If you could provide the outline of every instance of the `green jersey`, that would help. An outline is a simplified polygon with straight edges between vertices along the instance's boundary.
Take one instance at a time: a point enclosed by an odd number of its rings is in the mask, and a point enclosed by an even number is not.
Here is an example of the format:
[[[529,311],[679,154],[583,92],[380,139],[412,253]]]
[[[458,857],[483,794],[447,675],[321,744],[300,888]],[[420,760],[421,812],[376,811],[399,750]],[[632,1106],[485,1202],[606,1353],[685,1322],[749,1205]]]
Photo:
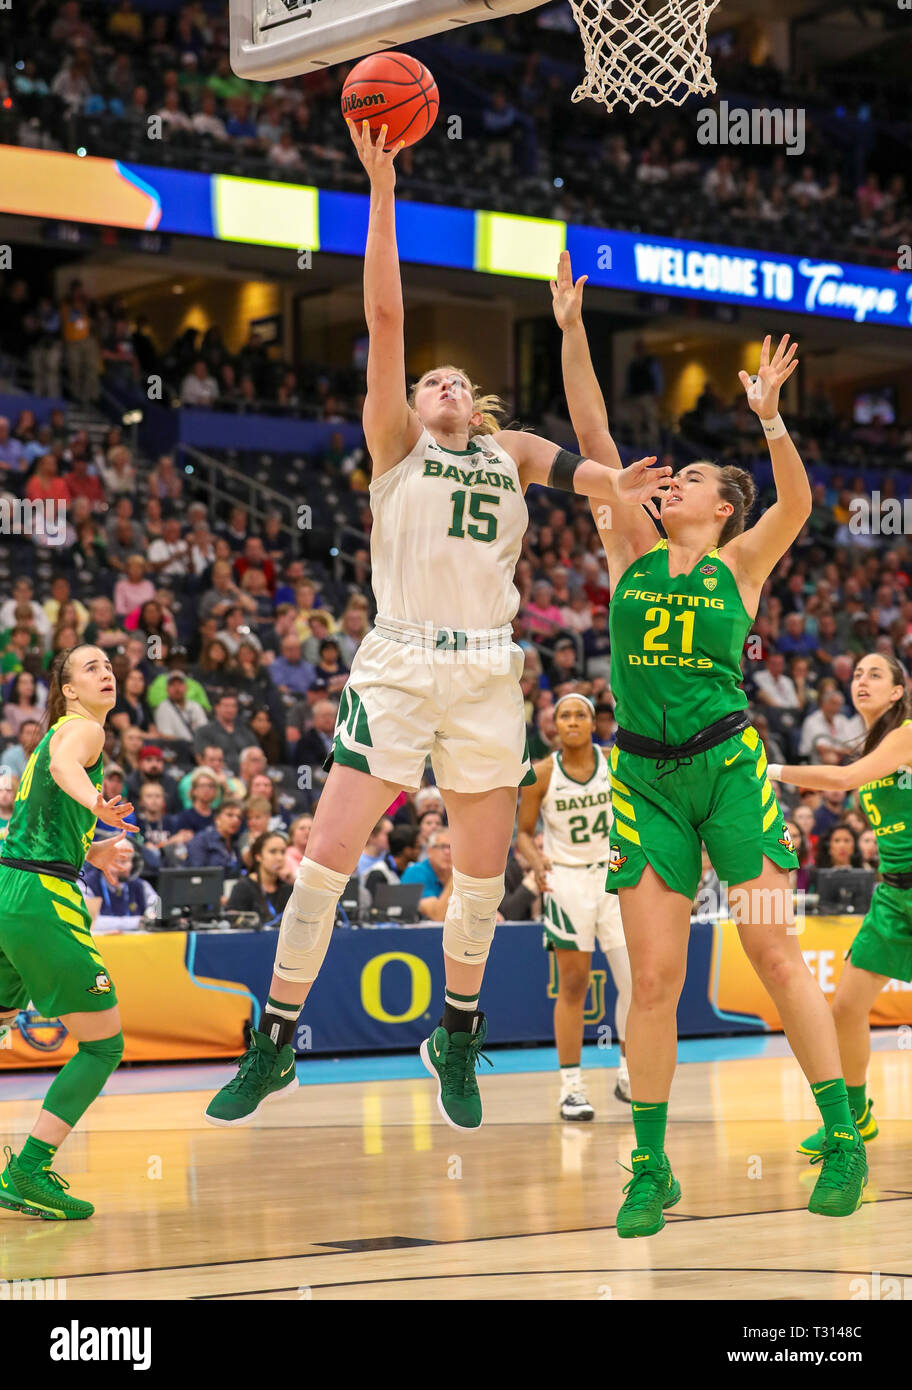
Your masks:
[[[894,873],[912,871],[912,786],[907,785],[910,780],[908,770],[898,768],[895,773],[868,783],[859,789],[861,803],[878,842],[881,872]],[[906,720],[903,727],[910,724],[912,720]]]
[[[714,548],[688,573],[670,579],[667,541],[661,541],[626,570],[613,594],[610,602],[611,688],[616,701],[617,725],[630,732],[677,746],[722,717],[748,706],[742,686],[741,656],[752,619],[746,611],[733,576]]]
[[[33,751],[24,769],[15,799],[7,836],[3,844],[3,858],[72,865],[77,872],[81,869],[95,832],[96,816],[62,790],[50,774],[50,743],[54,734],[66,721],[84,716],[72,714],[63,716],[52,726]],[[94,765],[86,770],[89,777],[100,792],[103,779],[103,761],[100,755]]]

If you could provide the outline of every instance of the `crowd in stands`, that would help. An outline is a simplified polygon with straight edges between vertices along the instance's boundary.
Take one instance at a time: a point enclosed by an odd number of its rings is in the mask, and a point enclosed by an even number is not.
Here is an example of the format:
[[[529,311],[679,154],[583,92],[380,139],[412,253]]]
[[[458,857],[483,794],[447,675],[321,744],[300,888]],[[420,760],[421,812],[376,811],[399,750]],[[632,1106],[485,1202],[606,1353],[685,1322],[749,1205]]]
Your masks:
[[[863,70],[830,73],[783,72],[721,48],[713,55],[720,96],[739,108],[779,106],[802,110],[803,135],[790,146],[700,143],[697,99],[682,109],[641,106],[632,117],[623,107],[609,115],[593,102],[572,105],[569,98],[581,75],[582,45],[568,6],[558,5],[415,44],[438,78],[445,104],[434,137],[399,155],[400,195],[786,251],[826,245],[830,254],[895,266],[898,246],[912,241],[912,208],[896,141],[896,122],[904,97],[886,81],[871,92]],[[235,77],[228,62],[227,8],[196,1],[155,14],[126,0],[103,6],[99,0],[36,0],[20,27],[14,58],[0,72],[0,138],[9,143],[71,150],[81,146],[94,155],[363,190],[364,179],[339,112],[340,91],[351,65],[337,65],[294,79],[262,84]]]
[[[50,551],[28,534],[0,537],[0,677],[2,681],[0,832],[40,725],[53,655],[84,639],[109,651],[120,691],[105,736],[105,794],[129,797],[141,830],[134,873],[118,890],[90,875],[89,891],[103,930],[148,920],[156,901],[133,878],[153,884],[163,867],[217,867],[234,884],[222,908],[277,924],[326,774],[340,692],[374,613],[368,558],[340,578],[316,557],[301,560],[276,524],[258,530],[242,505],[211,514],[167,455],[149,469],[133,457],[114,427],[98,450],[57,411],[41,426],[27,411],[15,422],[0,420],[0,499],[67,500],[67,534]],[[865,495],[864,482],[821,468],[809,522],[766,586],[744,657],[745,690],[770,762],[843,761],[854,756],[863,728],[848,699],[854,660],[868,650],[912,657],[912,550],[904,537],[871,537],[848,525],[852,498]],[[585,500],[534,488],[528,496],[531,520],[514,578],[520,597],[513,637],[526,653],[522,683],[531,755],[539,759],[555,748],[554,703],[565,690],[580,690],[595,700],[597,743],[609,748],[616,730],[610,686],[609,591],[603,554]],[[419,910],[427,920],[441,920],[451,879],[449,840],[440,794],[432,785],[398,799],[374,830],[358,868],[368,897],[378,881],[423,884]],[[854,798],[781,789],[804,874],[819,864],[875,862],[877,851]],[[542,905],[529,867],[511,855],[503,916],[536,920]],[[341,460],[331,449],[308,465],[331,476]]]
[[[124,409],[149,402],[151,385],[156,401],[240,413],[286,414],[331,422],[360,418],[364,386],[362,370],[333,370],[308,362],[297,366],[271,352],[254,325],[238,353],[228,351],[218,325],[203,333],[187,327],[171,345],[157,344],[145,316],[132,317],[118,299],[91,300],[79,279],[73,279],[59,300],[23,277],[16,277],[0,293],[0,357],[25,368],[25,383],[40,397],[59,400],[65,387],[68,398],[84,404],[99,404],[103,391]]]

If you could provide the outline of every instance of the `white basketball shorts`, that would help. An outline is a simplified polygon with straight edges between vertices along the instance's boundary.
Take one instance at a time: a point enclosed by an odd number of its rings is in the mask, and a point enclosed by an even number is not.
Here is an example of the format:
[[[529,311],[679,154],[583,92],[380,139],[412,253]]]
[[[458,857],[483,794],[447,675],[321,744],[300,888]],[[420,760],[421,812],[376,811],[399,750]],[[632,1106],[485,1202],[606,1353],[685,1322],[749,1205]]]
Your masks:
[[[548,949],[573,949],[592,953],[597,940],[603,952],[625,945],[619,902],[616,896],[605,891],[608,868],[607,863],[586,867],[554,865],[548,874],[550,890],[543,898],[544,944]]]
[[[484,792],[503,786],[515,787],[535,781],[526,736],[524,702],[519,683],[524,664],[524,651],[512,641],[510,627],[469,634],[378,618],[375,628],[361,642],[340,700],[333,745],[333,760],[410,790],[420,787],[428,755],[439,787],[459,792]]]

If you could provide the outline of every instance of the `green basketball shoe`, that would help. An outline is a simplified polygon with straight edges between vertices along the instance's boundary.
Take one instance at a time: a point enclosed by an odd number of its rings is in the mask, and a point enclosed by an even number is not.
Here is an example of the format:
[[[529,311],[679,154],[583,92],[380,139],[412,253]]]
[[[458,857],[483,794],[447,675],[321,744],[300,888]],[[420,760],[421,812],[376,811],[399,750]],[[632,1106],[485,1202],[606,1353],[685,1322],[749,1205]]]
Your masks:
[[[91,1203],[68,1195],[69,1183],[48,1167],[27,1172],[21,1168],[8,1145],[3,1151],[8,1163],[0,1177],[0,1206],[40,1217],[46,1220],[81,1220],[92,1216],[95,1209]]]
[[[868,1099],[861,1116],[856,1119],[857,1128],[863,1140],[868,1143],[878,1136],[879,1130],[873,1115],[872,1101]],[[798,1149],[800,1153],[813,1156],[822,1152],[826,1135],[825,1126],[821,1127],[801,1142]]]
[[[658,1154],[647,1148],[632,1151],[632,1169],[624,1169],[633,1175],[623,1190],[627,1194],[618,1214],[616,1229],[618,1237],[625,1238],[649,1236],[655,1234],[665,1226],[664,1209],[675,1205],[681,1198],[681,1187],[673,1174],[667,1157],[664,1153]]]
[[[206,1109],[205,1118],[213,1125],[222,1127],[242,1125],[250,1122],[266,1102],[288,1096],[298,1087],[294,1048],[289,1044],[278,1050],[274,1042],[263,1033],[252,1029],[249,1048],[239,1060],[237,1076],[217,1093]]]
[[[480,1056],[493,1065],[481,1051],[487,1032],[485,1015],[479,1012],[477,1028],[474,1033],[460,1032],[449,1033],[439,1025],[420,1046],[420,1055],[427,1071],[438,1080],[437,1106],[441,1114],[450,1126],[457,1129],[476,1129],[482,1125],[482,1105],[475,1074]]]
[[[822,1167],[807,1209],[812,1213],[835,1217],[851,1215],[861,1206],[868,1175],[865,1146],[856,1125],[850,1130],[836,1124],[827,1134],[821,1152],[812,1157],[811,1164],[821,1163]]]

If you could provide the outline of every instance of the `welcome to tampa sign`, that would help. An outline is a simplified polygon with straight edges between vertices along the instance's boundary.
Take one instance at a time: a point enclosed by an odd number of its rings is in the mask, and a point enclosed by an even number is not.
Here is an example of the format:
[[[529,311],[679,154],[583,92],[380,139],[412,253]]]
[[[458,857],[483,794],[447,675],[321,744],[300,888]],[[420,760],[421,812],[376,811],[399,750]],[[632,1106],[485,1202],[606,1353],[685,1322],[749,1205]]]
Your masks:
[[[814,316],[903,327],[912,326],[912,277],[897,271],[845,263],[823,256],[795,256],[617,232],[600,233],[592,228],[568,227],[567,244],[573,259],[575,273],[588,273],[590,283],[753,307],[785,310]]]

